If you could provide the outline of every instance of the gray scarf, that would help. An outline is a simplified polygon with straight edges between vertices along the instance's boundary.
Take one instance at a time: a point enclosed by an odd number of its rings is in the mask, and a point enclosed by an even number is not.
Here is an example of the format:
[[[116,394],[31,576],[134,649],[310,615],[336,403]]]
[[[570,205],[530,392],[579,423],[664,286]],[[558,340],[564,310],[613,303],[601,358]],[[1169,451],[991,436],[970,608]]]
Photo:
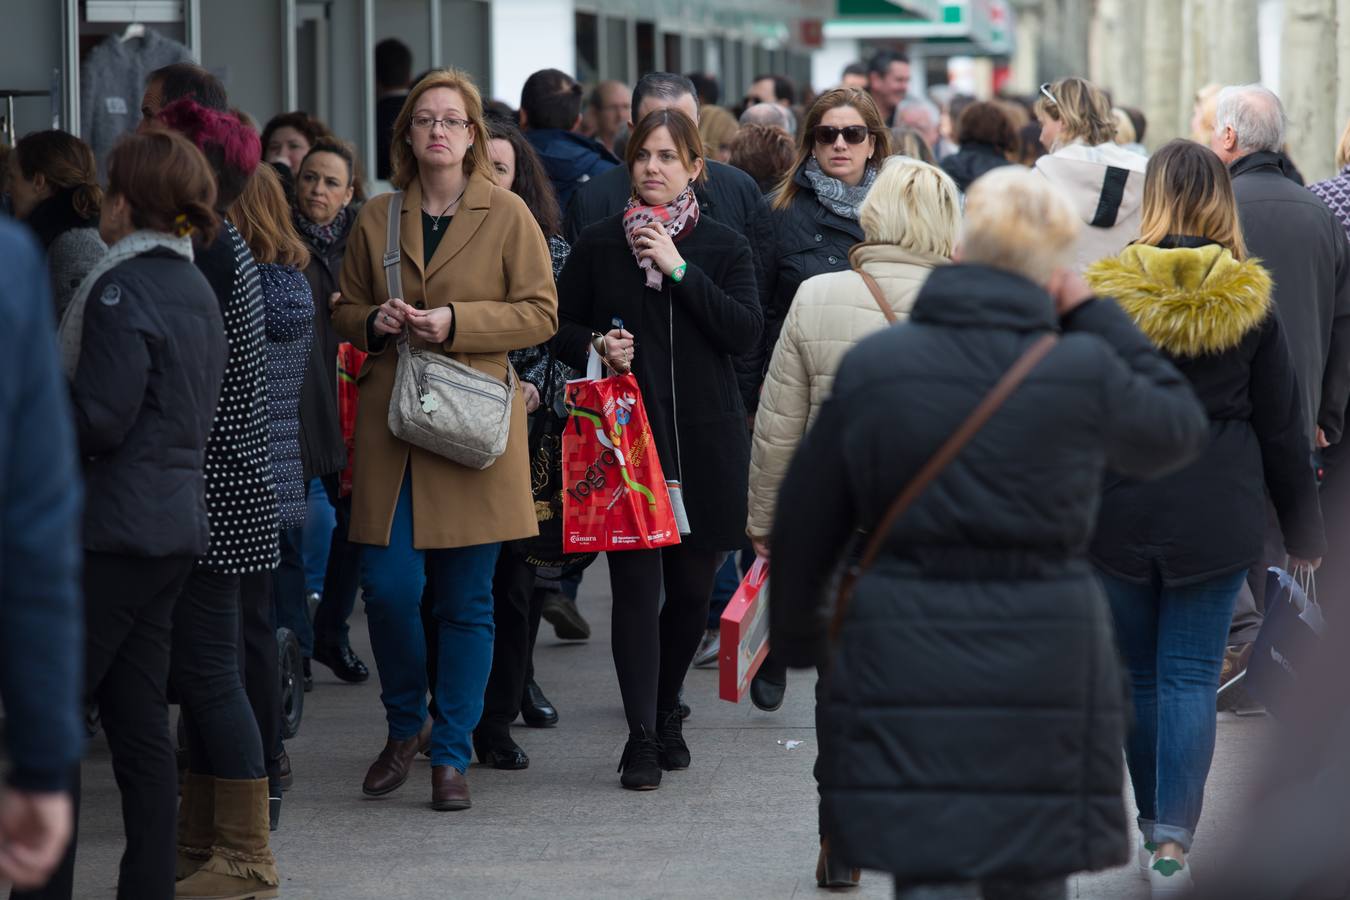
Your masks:
[[[825,174],[815,159],[811,158],[807,162],[804,171],[805,176],[810,182],[819,202],[828,209],[843,217],[858,222],[860,206],[877,177],[877,169],[869,164],[866,169],[862,180],[857,186],[848,186],[841,181]]]
[[[73,381],[78,365],[82,341],[85,308],[93,287],[103,275],[123,262],[148,251],[159,248],[168,249],[191,262],[193,258],[192,240],[190,236],[176,236],[156,231],[141,230],[131,233],[111,246],[107,253],[83,280],[61,318],[58,334],[62,366],[67,378]],[[112,306],[120,301],[120,288],[113,294],[114,285],[109,285],[100,301]]]

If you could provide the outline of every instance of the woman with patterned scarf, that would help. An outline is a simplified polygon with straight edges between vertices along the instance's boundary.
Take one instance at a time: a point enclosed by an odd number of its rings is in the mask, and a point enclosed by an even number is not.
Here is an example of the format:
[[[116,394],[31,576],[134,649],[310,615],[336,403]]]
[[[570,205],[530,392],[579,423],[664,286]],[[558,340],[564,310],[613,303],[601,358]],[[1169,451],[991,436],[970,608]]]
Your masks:
[[[624,788],[647,791],[659,787],[662,771],[688,768],[691,756],[682,734],[677,694],[704,631],[715,574],[726,553],[744,543],[749,456],[746,414],[731,360],[758,343],[763,326],[750,247],[744,237],[700,213],[692,185],[705,174],[704,153],[696,124],[677,109],[650,112],[636,127],[627,145],[626,161],[634,191],[625,211],[583,230],[558,281],[560,329],[554,345],[559,360],[583,370],[593,346],[617,372],[632,370],[641,389],[665,477],[680,481],[689,530],[678,546],[607,554],[613,596],[612,647],[630,735],[619,766]]]
[[[851,248],[866,239],[859,221],[860,208],[891,149],[891,135],[869,94],[858,89],[840,88],[823,93],[810,108],[800,138],[796,163],[777,189],[771,202],[776,242],[775,263],[761,287],[766,321],[763,353],[766,366],[800,284],[814,275],[849,270]],[[760,709],[771,712],[782,706],[787,670],[770,655],[751,684],[751,701]]]

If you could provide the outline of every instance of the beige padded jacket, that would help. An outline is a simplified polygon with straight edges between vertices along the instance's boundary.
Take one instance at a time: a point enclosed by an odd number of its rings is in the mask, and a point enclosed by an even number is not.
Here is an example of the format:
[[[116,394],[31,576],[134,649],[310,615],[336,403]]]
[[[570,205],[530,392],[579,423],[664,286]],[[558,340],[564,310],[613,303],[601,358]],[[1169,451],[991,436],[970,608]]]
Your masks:
[[[860,275],[850,271],[822,274],[804,281],[797,292],[772,355],[755,420],[750,472],[747,532],[752,538],[765,538],[771,531],[779,487],[799,442],[830,392],[834,376],[845,354],[864,337],[885,327],[887,321]],[[925,279],[934,267],[950,262],[942,257],[914,253],[889,244],[859,244],[850,252],[851,267],[863,269],[876,279],[900,321],[905,320]]]

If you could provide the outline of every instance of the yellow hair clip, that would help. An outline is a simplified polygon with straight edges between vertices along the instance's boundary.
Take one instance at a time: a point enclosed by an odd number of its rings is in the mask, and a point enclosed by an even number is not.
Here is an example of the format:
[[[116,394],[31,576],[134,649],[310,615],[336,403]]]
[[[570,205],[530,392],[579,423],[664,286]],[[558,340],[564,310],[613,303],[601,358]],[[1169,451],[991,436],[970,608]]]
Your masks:
[[[191,235],[195,228],[188,222],[186,214],[180,214],[175,218],[174,223],[177,227],[176,232],[179,237]]]

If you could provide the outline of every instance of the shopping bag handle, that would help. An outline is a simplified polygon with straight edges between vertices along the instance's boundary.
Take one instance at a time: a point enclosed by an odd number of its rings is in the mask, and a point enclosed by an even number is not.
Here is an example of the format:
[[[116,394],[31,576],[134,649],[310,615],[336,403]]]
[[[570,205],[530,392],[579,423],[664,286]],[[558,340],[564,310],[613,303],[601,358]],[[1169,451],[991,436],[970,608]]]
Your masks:
[[[768,577],[768,561],[761,557],[757,556],[745,576],[745,583],[751,587],[761,587]]]

